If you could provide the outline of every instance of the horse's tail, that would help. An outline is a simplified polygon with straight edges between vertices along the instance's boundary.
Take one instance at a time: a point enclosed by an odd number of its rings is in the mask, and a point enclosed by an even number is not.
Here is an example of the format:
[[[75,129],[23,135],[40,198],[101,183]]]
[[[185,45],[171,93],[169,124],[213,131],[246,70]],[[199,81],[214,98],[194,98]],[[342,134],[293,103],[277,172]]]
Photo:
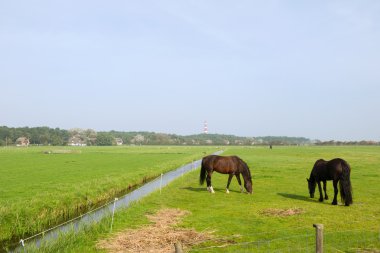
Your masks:
[[[348,163],[346,161],[342,160],[341,164],[342,168],[342,174],[341,176],[339,186],[340,184],[340,193],[342,202],[344,202],[346,206],[348,206],[353,203],[352,192],[352,188],[350,180],[350,167]]]
[[[204,182],[206,177],[207,172],[206,174],[206,168],[204,164],[203,163],[203,159],[202,162],[200,173],[200,179],[199,177],[200,182],[200,185],[203,185]]]

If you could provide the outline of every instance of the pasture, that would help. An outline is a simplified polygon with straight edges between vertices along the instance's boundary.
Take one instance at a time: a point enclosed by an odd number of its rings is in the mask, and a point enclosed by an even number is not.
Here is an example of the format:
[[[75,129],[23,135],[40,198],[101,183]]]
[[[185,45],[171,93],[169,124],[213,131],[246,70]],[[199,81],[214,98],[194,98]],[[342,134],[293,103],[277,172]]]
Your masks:
[[[224,192],[228,176],[214,173],[212,179],[215,195],[206,191],[206,185],[199,186],[199,170],[194,171],[178,179],[162,190],[162,194],[157,191],[123,211],[116,213],[112,233],[109,229],[110,220],[106,219],[76,235],[72,234],[62,238],[56,244],[48,245],[40,250],[48,252],[104,252],[96,245],[100,240],[107,238],[112,241],[116,234],[121,233],[126,229],[136,229],[150,223],[145,214],[153,214],[160,210],[168,208],[177,208],[191,212],[177,225],[182,228],[194,228],[197,232],[211,233],[213,238],[197,245],[184,245],[192,252],[314,252],[314,230],[311,224],[318,223],[324,224],[325,252],[369,252],[380,249],[380,186],[379,182],[380,170],[380,147],[279,147],[275,147],[271,150],[266,147],[226,147],[223,155],[238,155],[247,163],[251,170],[253,187],[253,195],[241,194],[235,178],[231,182],[229,195]],[[338,206],[331,205],[333,190],[331,180],[327,184],[327,189],[330,199],[320,204],[317,198],[309,199],[306,179],[309,175],[315,160],[322,158],[328,160],[339,156],[348,161],[352,168],[351,179],[353,190],[353,206],[345,207],[338,198]]]
[[[52,147],[6,148],[0,149],[0,244],[2,249],[12,241],[34,234],[54,225],[62,222],[94,208],[132,189],[136,186],[167,171],[174,169],[184,164],[200,158],[215,151],[216,147],[137,147]]]

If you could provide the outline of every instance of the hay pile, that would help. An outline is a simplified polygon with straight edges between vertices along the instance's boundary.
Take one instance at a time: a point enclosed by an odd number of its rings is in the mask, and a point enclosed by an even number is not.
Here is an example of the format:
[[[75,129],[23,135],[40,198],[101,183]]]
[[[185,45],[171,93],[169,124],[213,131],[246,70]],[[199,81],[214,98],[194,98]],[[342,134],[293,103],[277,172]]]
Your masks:
[[[162,209],[154,215],[147,215],[148,219],[155,223],[135,230],[130,229],[120,232],[114,237],[100,241],[96,246],[100,249],[104,249],[108,252],[119,252],[117,253],[126,252],[150,252],[161,253],[174,252],[174,243],[181,242],[184,249],[213,238],[210,233],[201,233],[197,232],[193,229],[186,229],[173,227],[180,221],[182,217],[189,214],[189,212],[177,209]]]
[[[271,216],[284,217],[289,216],[296,215],[304,213],[303,209],[299,208],[282,209],[278,209],[268,208],[270,209],[266,209],[261,212],[262,215]]]

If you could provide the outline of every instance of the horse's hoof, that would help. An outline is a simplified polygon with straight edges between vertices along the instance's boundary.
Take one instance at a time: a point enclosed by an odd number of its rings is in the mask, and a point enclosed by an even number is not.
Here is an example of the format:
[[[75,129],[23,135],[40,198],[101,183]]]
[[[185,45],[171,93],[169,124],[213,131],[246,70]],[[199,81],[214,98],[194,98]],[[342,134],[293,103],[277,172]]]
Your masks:
[[[226,189],[226,193],[229,194],[230,193],[228,189]]]
[[[323,198],[321,198],[320,197],[319,202],[323,202]]]
[[[337,205],[337,202],[333,201],[332,204],[333,205]]]

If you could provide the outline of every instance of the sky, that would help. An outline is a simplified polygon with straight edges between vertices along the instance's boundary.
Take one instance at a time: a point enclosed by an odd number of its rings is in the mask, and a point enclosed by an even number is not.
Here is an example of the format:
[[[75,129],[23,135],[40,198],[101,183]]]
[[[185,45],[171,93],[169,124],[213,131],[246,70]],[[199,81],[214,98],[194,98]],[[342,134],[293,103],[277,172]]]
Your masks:
[[[249,1],[199,0],[179,1],[175,0],[103,1],[90,0],[78,1],[0,1],[0,126],[17,127],[49,126],[66,129],[77,128],[90,128],[99,131],[148,131],[186,135],[202,133],[203,122],[207,120],[210,133],[231,134],[242,136],[295,136],[324,140],[380,140],[380,0],[349,1]]]

